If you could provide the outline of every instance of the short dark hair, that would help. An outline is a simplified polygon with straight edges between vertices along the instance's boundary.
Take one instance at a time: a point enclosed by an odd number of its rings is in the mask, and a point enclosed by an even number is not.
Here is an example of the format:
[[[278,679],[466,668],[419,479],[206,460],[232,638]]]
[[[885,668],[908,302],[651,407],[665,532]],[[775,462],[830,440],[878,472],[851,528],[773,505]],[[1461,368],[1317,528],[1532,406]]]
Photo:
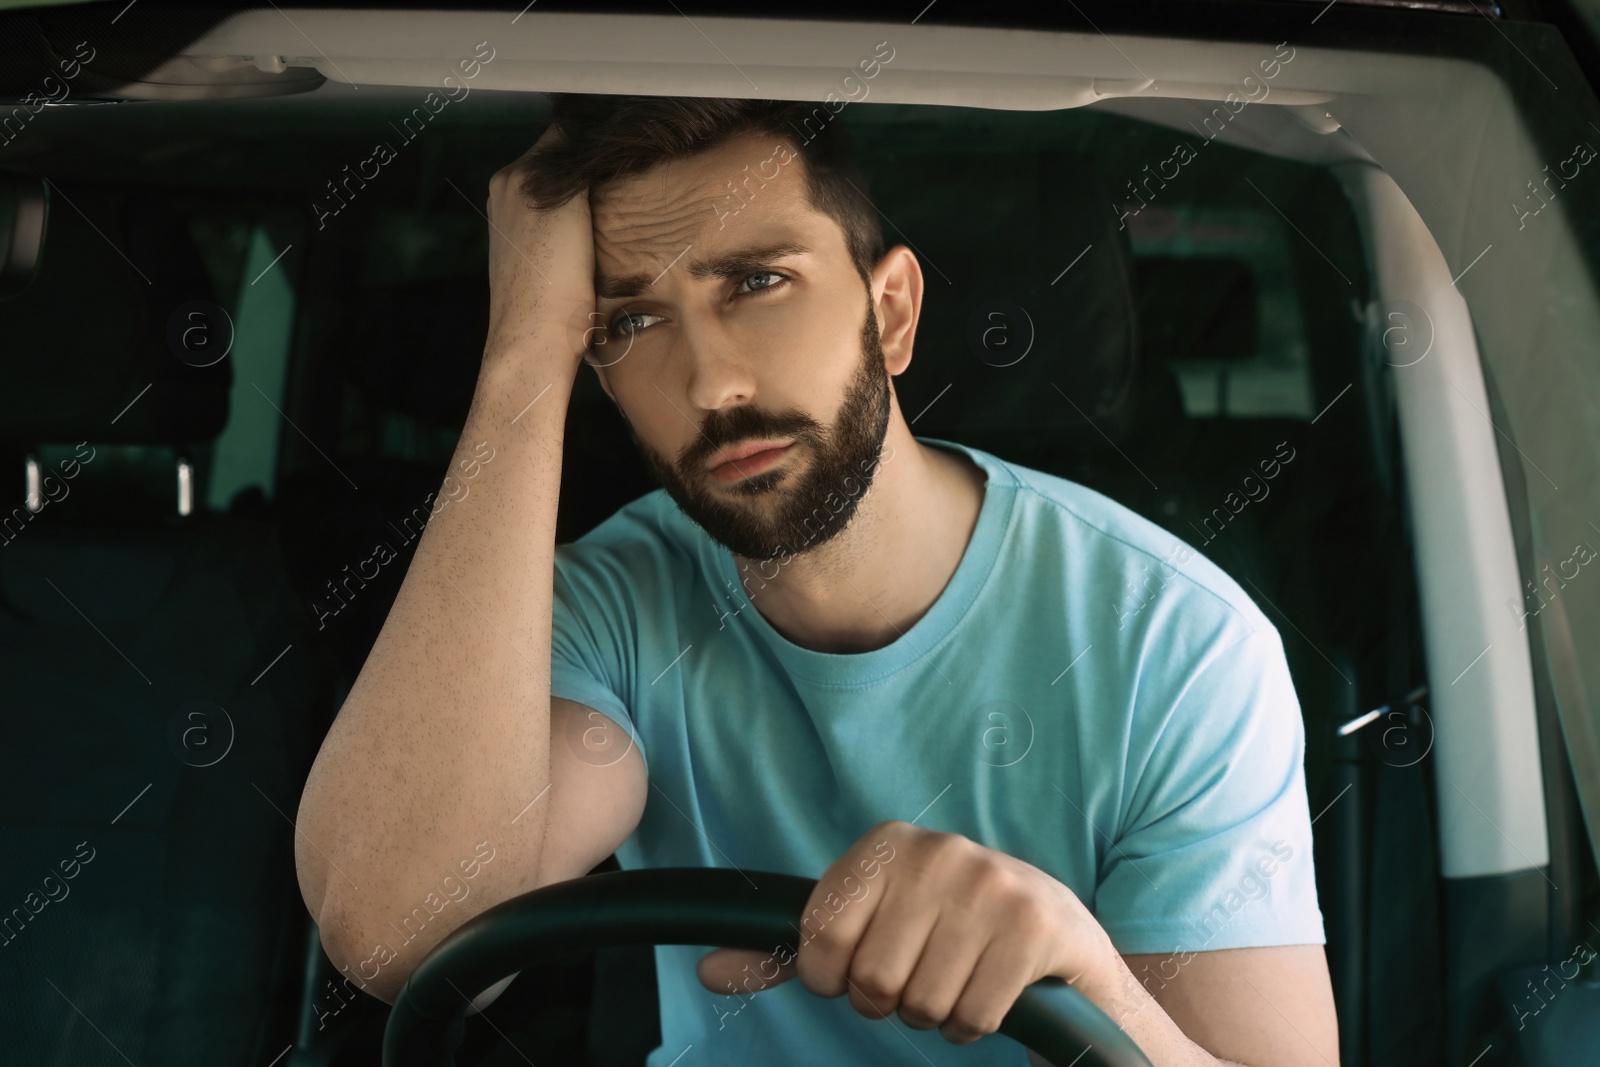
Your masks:
[[[852,260],[865,282],[885,251],[878,216],[856,162],[853,142],[833,110],[820,104],[772,100],[554,93],[551,124],[560,126],[564,140],[525,157],[521,191],[541,210],[559,207],[583,190],[642,173],[664,162],[693,156],[744,134],[768,134],[787,141],[803,162],[808,205],[839,224]]]

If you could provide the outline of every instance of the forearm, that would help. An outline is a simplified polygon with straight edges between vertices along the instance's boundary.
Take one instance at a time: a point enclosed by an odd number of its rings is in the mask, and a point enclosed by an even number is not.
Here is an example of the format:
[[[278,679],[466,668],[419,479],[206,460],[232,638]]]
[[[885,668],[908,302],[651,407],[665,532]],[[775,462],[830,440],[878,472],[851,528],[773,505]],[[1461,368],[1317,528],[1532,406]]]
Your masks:
[[[447,932],[478,911],[527,889],[542,841],[546,804],[527,806],[549,784],[549,678],[555,525],[565,416],[573,378],[559,337],[551,337],[545,357],[543,339],[531,340],[525,353],[488,352],[452,465],[478,459],[477,474],[431,515],[387,620],[314,763],[301,802],[295,851],[304,895],[326,936],[365,954],[375,934],[413,909],[478,843],[487,841],[503,862],[484,864],[465,898],[406,949],[411,966]]]
[[[1187,1037],[1151,994],[1137,979],[1117,953],[1109,951],[1096,968],[1079,977],[1072,984],[1107,1014],[1139,1046],[1154,1067],[1250,1067],[1216,1057]]]

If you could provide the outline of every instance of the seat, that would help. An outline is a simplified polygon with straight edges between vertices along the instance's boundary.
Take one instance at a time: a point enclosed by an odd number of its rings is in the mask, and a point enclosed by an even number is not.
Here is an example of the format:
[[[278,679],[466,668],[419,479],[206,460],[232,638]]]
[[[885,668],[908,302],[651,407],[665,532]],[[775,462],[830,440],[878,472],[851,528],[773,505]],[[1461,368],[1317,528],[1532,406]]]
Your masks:
[[[179,358],[170,341],[173,323],[187,324],[184,305],[215,299],[204,264],[178,209],[157,193],[57,186],[52,192],[42,258],[28,287],[0,303],[5,390],[0,392],[0,466],[9,489],[0,518],[0,675],[6,679],[0,768],[0,930],[7,966],[0,970],[0,1023],[8,1062],[64,1067],[123,1058],[142,1064],[191,1065],[266,1062],[292,1031],[307,922],[293,876],[292,825],[299,789],[332,711],[327,668],[303,608],[289,597],[276,530],[252,518],[180,506],[180,465],[187,465],[200,502],[208,443],[226,424],[232,371],[228,359],[201,368]],[[37,480],[32,507],[20,497],[26,473]]]

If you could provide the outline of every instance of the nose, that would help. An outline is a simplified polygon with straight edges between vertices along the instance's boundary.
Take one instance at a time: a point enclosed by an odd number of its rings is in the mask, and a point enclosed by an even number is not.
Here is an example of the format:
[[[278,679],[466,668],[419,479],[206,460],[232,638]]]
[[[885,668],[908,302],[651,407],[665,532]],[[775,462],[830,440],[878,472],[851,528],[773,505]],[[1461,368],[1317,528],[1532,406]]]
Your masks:
[[[694,317],[679,334],[679,343],[686,346],[688,367],[687,396],[693,406],[703,411],[717,410],[730,405],[748,404],[755,400],[756,383],[747,345],[739,342],[714,313],[704,313]]]

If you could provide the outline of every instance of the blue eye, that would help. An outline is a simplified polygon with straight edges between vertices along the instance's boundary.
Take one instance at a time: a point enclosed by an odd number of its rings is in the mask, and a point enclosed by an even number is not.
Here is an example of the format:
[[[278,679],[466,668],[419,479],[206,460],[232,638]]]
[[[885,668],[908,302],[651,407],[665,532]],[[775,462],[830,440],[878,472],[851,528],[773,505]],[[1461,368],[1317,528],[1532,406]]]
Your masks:
[[[737,291],[742,295],[753,295],[777,290],[790,282],[788,275],[773,271],[760,271],[744,276]],[[633,313],[621,312],[606,325],[608,334],[623,337],[632,337],[647,330],[653,322],[635,323],[634,320],[651,320],[664,321],[664,317],[647,313]],[[770,279],[767,283],[745,288],[746,284],[760,278]]]
[[[663,317],[644,313],[623,313],[615,318],[608,325],[608,331],[621,336],[630,336],[648,329],[648,325],[627,325],[638,319],[659,319]]]
[[[746,276],[743,282],[748,282],[752,279],[764,277],[777,280],[764,285],[759,285],[745,292],[757,292],[775,289],[788,281],[786,276],[773,271],[761,271]]]

